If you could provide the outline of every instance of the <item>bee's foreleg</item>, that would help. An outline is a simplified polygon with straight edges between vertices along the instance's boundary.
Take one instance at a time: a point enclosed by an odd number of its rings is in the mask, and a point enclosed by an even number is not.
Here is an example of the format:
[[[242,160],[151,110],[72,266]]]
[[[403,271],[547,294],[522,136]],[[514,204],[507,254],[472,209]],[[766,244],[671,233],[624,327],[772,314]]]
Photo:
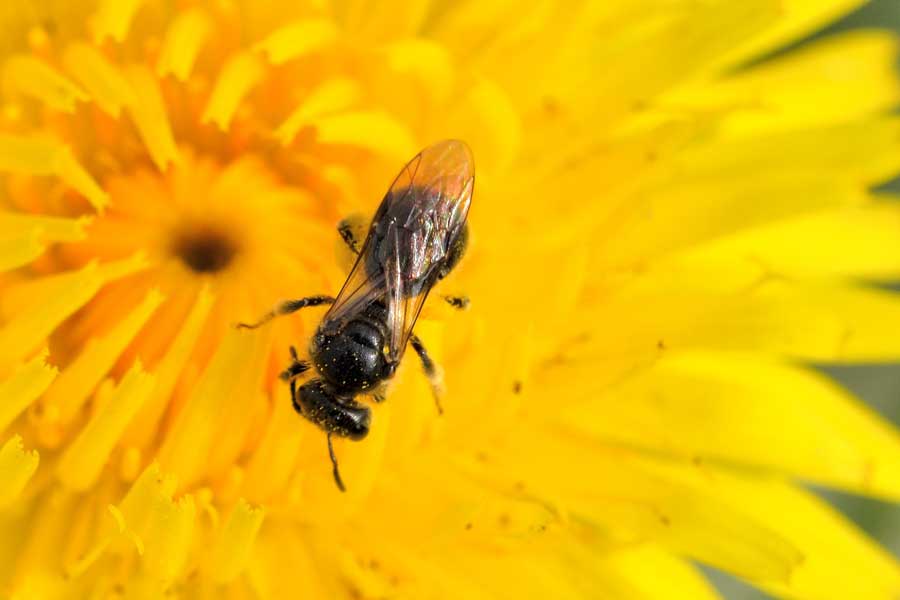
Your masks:
[[[332,304],[336,298],[325,295],[318,295],[294,300],[288,300],[281,303],[254,323],[238,323],[236,327],[241,328],[254,329],[266,323],[276,317],[289,314],[306,307],[318,306],[325,304]]]

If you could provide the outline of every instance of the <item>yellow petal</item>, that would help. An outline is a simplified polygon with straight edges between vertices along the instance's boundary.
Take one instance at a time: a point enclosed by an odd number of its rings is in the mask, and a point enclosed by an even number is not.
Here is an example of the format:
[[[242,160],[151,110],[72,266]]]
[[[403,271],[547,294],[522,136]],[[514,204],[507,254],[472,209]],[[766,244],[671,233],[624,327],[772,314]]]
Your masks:
[[[284,26],[271,34],[265,39],[257,44],[255,49],[266,54],[270,62],[277,65],[321,49],[329,45],[336,39],[338,34],[337,29],[332,22],[324,19],[306,19]]]
[[[690,265],[720,266],[724,269],[744,261],[766,266],[769,272],[792,276],[819,278],[828,277],[859,277],[882,280],[896,279],[900,274],[900,211],[892,202],[867,204],[857,207],[825,211],[751,230],[697,247],[673,259],[680,263]],[[820,240],[830,240],[826,245]]]
[[[720,110],[723,114],[719,127],[735,135],[756,136],[765,131],[806,127],[852,120],[887,109],[895,104],[900,96],[900,83],[894,75],[894,66],[898,48],[896,37],[888,32],[865,31],[824,38],[777,59],[719,80],[685,88],[667,96],[662,104],[684,109],[685,104],[694,109]]]
[[[218,433],[226,422],[233,418],[228,412],[233,409],[239,416],[249,410],[247,396],[241,393],[259,363],[266,336],[264,331],[258,330],[248,334],[242,331],[230,330],[226,334],[200,378],[194,386],[194,390],[166,437],[158,454],[159,461],[165,470],[175,475],[182,486],[189,485],[202,475],[207,473],[210,456],[217,451],[215,447],[220,441]],[[247,427],[245,418],[240,427]],[[240,440],[241,436],[237,432],[234,436]]]
[[[18,55],[6,60],[3,70],[3,80],[5,85],[16,92],[36,98],[52,108],[69,113],[74,112],[77,103],[88,99],[87,95],[74,84],[36,57],[25,55]]]
[[[172,22],[166,32],[156,67],[156,73],[162,78],[171,72],[179,81],[186,81],[190,74],[199,52],[211,32],[212,24],[208,15],[201,8],[192,8],[181,13]]]
[[[14,370],[10,375],[0,382],[0,398],[5,399],[0,406],[0,431],[5,430],[19,414],[23,412],[51,383],[58,373],[56,368],[46,364],[46,352]]]
[[[82,491],[93,485],[109,458],[125,427],[147,398],[152,390],[156,379],[144,372],[139,362],[136,362],[119,384],[74,440],[68,445],[57,467],[58,478],[68,487],[77,491]]]
[[[578,590],[578,581],[573,578],[566,577],[567,573],[561,570],[559,564],[549,556],[538,554],[521,556],[514,553],[491,555],[474,552],[450,552],[442,559],[445,566],[459,579],[471,581],[475,586],[487,592],[487,596],[497,598],[509,593],[511,598],[558,598],[564,600],[575,600],[589,596]],[[489,561],[491,569],[483,569]],[[523,564],[528,564],[528,568],[523,569]]]
[[[563,418],[568,425],[614,443],[689,459],[722,461],[782,471],[795,476],[864,493],[900,499],[900,436],[888,425],[823,376],[801,368],[730,355],[691,353],[666,356],[653,369],[616,387],[607,394],[567,410]],[[602,407],[603,419],[596,418],[598,407]],[[571,393],[561,387],[562,395]],[[572,394],[585,395],[573,389]]]
[[[118,117],[123,106],[132,105],[137,101],[133,91],[119,68],[111,63],[98,51],[93,47],[84,43],[74,43],[65,50],[63,61],[67,69],[87,90],[95,102],[106,112],[114,117]]]
[[[501,7],[506,13],[500,22],[476,23],[453,31],[454,40],[441,30],[441,36],[452,46],[462,46],[481,69],[505,84],[514,98],[529,97],[533,106],[548,92],[579,108],[582,117],[592,124],[592,132],[619,125],[623,118],[667,90],[705,76],[716,69],[723,52],[762,31],[778,18],[779,3],[769,0],[749,0],[741,3],[714,0],[702,3],[666,2],[588,3],[576,10],[549,3],[532,3],[527,9],[508,3]],[[480,20],[489,13],[478,6],[478,10],[453,11],[476,19]],[[540,35],[554,36],[554,50],[533,41]]]
[[[205,287],[198,295],[193,307],[180,328],[178,334],[168,347],[163,359],[154,370],[156,383],[152,393],[133,419],[123,436],[126,445],[142,448],[154,441],[159,423],[167,407],[173,390],[187,363],[212,307],[214,298]]]
[[[274,402],[264,436],[256,448],[248,465],[242,493],[252,501],[261,502],[268,500],[276,493],[284,489],[293,473],[296,459],[306,432],[312,433],[306,428],[298,426],[298,416],[291,404],[282,397]]]
[[[91,221],[90,217],[70,218],[0,211],[0,236],[5,236],[26,229],[40,229],[40,237],[45,241],[70,242],[85,239],[85,228]]]
[[[90,27],[94,38],[94,42],[99,44],[104,41],[107,37],[111,37],[115,42],[122,42],[125,38],[134,15],[142,3],[142,0],[100,0],[99,5],[90,21]]]
[[[487,482],[505,498],[517,499],[524,504],[533,504],[562,524],[583,523],[609,544],[617,546],[652,541],[677,554],[690,557],[747,577],[786,581],[802,559],[796,548],[775,529],[759,519],[749,517],[723,501],[711,500],[704,487],[694,482],[684,483],[673,477],[661,477],[643,466],[642,459],[626,450],[614,449],[562,428],[550,433],[544,423],[532,426],[520,421],[513,438],[479,460],[464,461],[462,455],[454,463],[476,481]],[[450,469],[429,475],[423,467],[414,474],[446,499],[439,500],[423,494],[415,501],[439,504],[434,511],[465,491]],[[503,534],[509,520],[487,511],[481,519],[478,514],[469,517],[472,527],[470,532],[498,530]],[[408,510],[420,528],[422,523],[410,498]],[[445,523],[456,514],[444,508],[438,517]]]
[[[303,127],[310,124],[313,118],[346,110],[358,102],[362,93],[358,85],[355,81],[345,78],[336,78],[328,80],[316,87],[279,127],[276,131],[276,135],[282,143],[286,145],[292,142],[298,131]]]
[[[38,467],[39,457],[37,451],[26,452],[23,447],[21,437],[17,435],[9,439],[0,450],[0,495],[0,507],[5,507],[18,497]]]
[[[418,33],[434,8],[434,2],[419,0],[396,0],[391,3],[348,2],[336,6],[335,15],[343,30],[359,39],[382,38],[388,35],[392,36],[413,35]]]
[[[317,130],[317,141],[324,144],[346,145],[366,149],[402,162],[406,161],[416,153],[416,145],[410,132],[398,119],[384,112],[378,111],[358,111],[320,117],[312,120],[312,124]]]
[[[397,74],[405,74],[413,76],[420,85],[420,91],[430,97],[432,102],[438,102],[445,101],[452,92],[455,79],[455,70],[452,59],[446,47],[431,40],[419,38],[412,38],[392,42],[383,49],[395,79]]]
[[[40,242],[41,234],[40,229],[26,229],[18,234],[8,235],[0,235],[0,271],[11,270],[31,262],[45,252],[45,246]]]
[[[720,143],[708,143],[688,149],[677,157],[676,167],[694,178],[717,176],[725,183],[726,177],[751,172],[769,176],[777,175],[787,164],[798,175],[816,172],[840,182],[848,181],[873,185],[892,177],[900,167],[897,149],[897,140],[900,135],[900,121],[891,117],[876,116],[863,118],[825,127],[810,127],[751,136],[724,134]]]
[[[219,75],[212,93],[205,108],[201,119],[203,123],[214,122],[220,129],[227,130],[231,121],[239,107],[241,102],[254,86],[261,80],[264,73],[264,66],[260,59],[250,52],[242,52],[229,58]]]
[[[64,578],[62,574],[45,571],[32,571],[27,574],[12,593],[11,600],[30,600],[34,598],[47,598],[52,599],[63,598],[70,589],[70,584]]]
[[[29,569],[21,568],[13,574],[11,586],[13,596],[25,600],[47,597],[54,598],[62,598],[68,590],[61,567],[62,563],[62,550],[67,544],[67,535],[72,525],[72,517],[79,500],[84,500],[76,495],[57,489],[53,489],[39,497],[33,508],[35,515],[25,543],[19,543],[16,558],[16,565],[23,567],[31,565],[37,565]]]
[[[0,270],[9,270],[28,263],[44,253],[47,243],[82,240],[85,236],[84,228],[90,221],[88,217],[76,219],[8,212],[0,212]]]
[[[717,600],[719,596],[711,585],[695,566],[655,546],[643,545],[606,553],[597,565],[603,579],[618,581],[621,587],[612,587],[615,597],[665,600],[682,598],[686,600]]]
[[[214,476],[225,474],[242,477],[242,472],[235,470],[235,465],[242,453],[248,429],[254,417],[254,410],[264,405],[266,400],[264,394],[259,393],[263,386],[271,350],[272,339],[269,330],[263,330],[259,335],[255,335],[245,340],[243,347],[243,364],[240,370],[241,378],[234,382],[227,394],[218,398],[219,412],[217,427],[219,431],[230,431],[230,435],[224,438],[218,438],[208,451],[205,460],[204,470]]]
[[[678,158],[675,167],[678,177],[649,183],[637,196],[625,196],[627,203],[594,234],[602,237],[601,264],[608,267],[642,264],[649,258],[742,230],[826,208],[860,204],[866,199],[865,188],[889,176],[900,167],[900,154],[896,150],[900,127],[892,120],[874,119],[830,127],[777,133],[705,146],[716,151],[686,149]],[[789,176],[784,169],[785,163],[792,165]]]
[[[0,331],[0,364],[23,357],[43,343],[47,336],[61,322],[91,299],[102,286],[107,282],[142,269],[145,265],[142,259],[136,258],[108,264],[100,267],[93,263],[78,271],[36,279],[7,289],[0,301],[3,314],[8,317],[14,315]]]
[[[264,509],[257,507],[252,507],[241,499],[236,505],[222,527],[218,540],[210,549],[206,566],[206,571],[211,580],[217,583],[227,583],[233,580],[243,571],[252,552],[255,540],[262,524],[265,513]]]
[[[866,0],[787,0],[779,3],[779,17],[757,35],[736,45],[728,54],[720,59],[722,68],[737,64],[776,49],[780,46],[792,40],[799,39],[856,8],[863,4]]]
[[[583,311],[584,323],[593,323],[589,346],[580,360],[602,360],[631,357],[637,365],[640,359],[657,356],[662,352],[692,348],[758,352],[796,357],[804,360],[829,362],[888,361],[900,358],[900,338],[884,335],[884,324],[900,319],[900,297],[894,294],[850,286],[791,282],[782,280],[763,266],[733,265],[732,271],[693,269],[681,269],[675,264],[666,264],[653,274],[636,280],[630,292],[624,292],[614,299],[599,301]],[[583,335],[588,328],[583,324],[571,323],[572,335]]]
[[[305,542],[303,536],[297,535],[296,530],[269,522],[260,533],[246,570],[250,588],[261,598],[288,598],[300,592],[308,593],[310,598],[325,598],[336,597],[341,591],[338,587],[328,585],[329,573],[323,571],[322,566]],[[292,577],[285,577],[284,573],[291,573]]]
[[[140,303],[108,332],[104,336],[90,340],[79,355],[65,368],[44,396],[43,401],[49,424],[67,423],[73,418],[95,388],[105,376],[126,347],[132,342],[135,335],[146,322],[163,300],[163,296],[156,290],[151,290]],[[118,421],[123,417],[115,413],[105,418],[114,419],[114,427],[120,427]],[[102,421],[102,426],[113,428],[108,422]],[[128,423],[126,419],[121,427]]]
[[[178,151],[168,119],[166,108],[156,78],[147,67],[133,66],[125,72],[129,82],[138,100],[128,108],[143,141],[153,161],[160,170],[165,170],[170,161],[176,164],[179,160]]]
[[[782,482],[722,471],[702,466],[656,465],[669,476],[706,486],[709,497],[727,504],[781,532],[801,553],[803,560],[797,564],[787,580],[773,581],[767,578],[750,578],[755,585],[760,585],[778,596],[841,600],[847,598],[896,598],[900,589],[900,568],[895,559],[824,502],[809,493]]]
[[[50,138],[40,137],[23,137],[0,133],[0,171],[36,175],[55,175],[89,200],[99,212],[110,202],[108,196],[91,176],[76,160],[68,147],[61,142]]]
[[[158,464],[154,462],[149,465],[131,486],[118,506],[109,506],[121,533],[125,534],[124,543],[118,543],[119,549],[135,548],[141,556],[145,550],[144,540],[153,517],[162,505],[170,503],[175,490],[176,482],[170,475],[161,471]]]
[[[447,137],[465,139],[471,145],[480,165],[484,165],[492,172],[501,172],[508,167],[517,156],[523,133],[519,115],[507,94],[498,86],[489,81],[479,81],[471,86],[463,97],[454,102],[455,109],[441,133]]]
[[[196,509],[194,499],[191,495],[186,495],[174,501],[164,496],[158,498],[154,504],[142,536],[144,547],[142,562],[147,572],[153,579],[170,582],[183,572],[189,560],[195,533]]]

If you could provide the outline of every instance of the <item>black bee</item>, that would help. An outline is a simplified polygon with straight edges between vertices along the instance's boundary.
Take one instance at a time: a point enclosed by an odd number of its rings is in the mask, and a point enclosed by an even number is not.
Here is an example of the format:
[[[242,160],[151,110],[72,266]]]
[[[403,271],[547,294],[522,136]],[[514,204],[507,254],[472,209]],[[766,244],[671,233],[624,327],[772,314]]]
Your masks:
[[[338,227],[342,237],[358,258],[337,298],[321,295],[283,302],[256,323],[238,325],[252,329],[279,315],[289,314],[305,307],[331,304],[310,343],[310,362],[299,359],[293,346],[291,350],[292,363],[280,376],[290,383],[293,406],[301,415],[325,430],[336,486],[344,490],[332,444],[332,434],[360,441],[370,431],[371,409],[354,398],[361,393],[372,393],[377,401],[382,401],[385,383],[392,378],[409,343],[414,348],[431,383],[440,412],[438,371],[413,329],[424,302],[435,283],[446,276],[462,258],[468,239],[466,219],[474,188],[474,165],[471,152],[464,142],[448,139],[424,149],[403,168],[389,189],[374,216],[361,250],[347,220]],[[318,376],[297,387],[296,379],[314,366]],[[468,302],[465,298],[447,297],[449,304],[462,309]]]

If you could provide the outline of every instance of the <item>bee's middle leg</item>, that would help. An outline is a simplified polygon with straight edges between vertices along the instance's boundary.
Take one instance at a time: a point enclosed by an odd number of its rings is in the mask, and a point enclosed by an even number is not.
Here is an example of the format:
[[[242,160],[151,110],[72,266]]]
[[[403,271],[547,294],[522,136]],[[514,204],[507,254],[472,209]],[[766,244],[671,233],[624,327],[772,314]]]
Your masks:
[[[443,414],[443,410],[441,402],[441,397],[443,393],[442,376],[440,369],[433,361],[428,354],[420,338],[413,333],[410,337],[410,343],[420,359],[423,370],[428,379],[431,386],[437,411],[439,414]]]

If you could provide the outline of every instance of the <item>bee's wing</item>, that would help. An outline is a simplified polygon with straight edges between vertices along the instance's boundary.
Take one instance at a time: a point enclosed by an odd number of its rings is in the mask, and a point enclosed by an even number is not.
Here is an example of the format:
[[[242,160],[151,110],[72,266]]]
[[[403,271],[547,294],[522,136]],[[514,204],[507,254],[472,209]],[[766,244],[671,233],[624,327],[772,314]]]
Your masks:
[[[353,315],[373,301],[379,299],[385,302],[388,311],[389,357],[396,362],[401,358],[416,320],[431,288],[439,277],[440,271],[463,228],[471,199],[474,183],[474,164],[470,150],[462,141],[447,140],[426,148],[410,161],[397,177],[378,209],[357,262],[326,318],[339,319]]]
[[[447,140],[428,147],[411,161],[394,182],[379,212],[397,217],[389,220],[390,225],[385,239],[390,252],[384,255],[384,267],[388,304],[388,322],[390,334],[390,357],[397,362],[402,356],[416,321],[429,292],[439,278],[441,266],[445,263],[453,246],[463,229],[471,200],[474,184],[474,162],[467,144],[457,140]],[[392,205],[387,206],[389,197]]]
[[[332,306],[325,315],[324,319],[336,322],[351,318],[375,300],[383,299],[386,291],[384,273],[379,274],[373,277],[367,273],[366,264],[364,259],[366,246],[364,246],[349,276]]]

